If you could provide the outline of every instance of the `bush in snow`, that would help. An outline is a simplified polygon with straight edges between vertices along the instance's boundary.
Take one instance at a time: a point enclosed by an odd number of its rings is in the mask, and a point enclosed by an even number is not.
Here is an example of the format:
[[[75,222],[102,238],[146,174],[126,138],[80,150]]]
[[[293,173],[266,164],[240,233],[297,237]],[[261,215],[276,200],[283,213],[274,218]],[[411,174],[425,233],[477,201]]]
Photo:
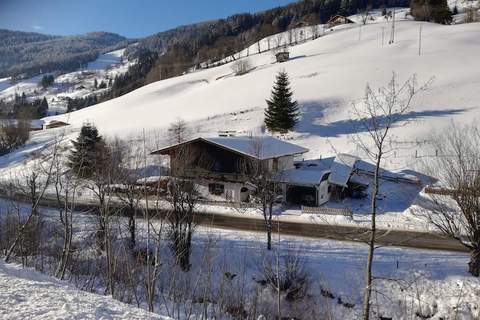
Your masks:
[[[248,73],[252,68],[251,64],[249,60],[250,59],[243,59],[237,61],[232,64],[232,70],[236,76],[241,75]]]

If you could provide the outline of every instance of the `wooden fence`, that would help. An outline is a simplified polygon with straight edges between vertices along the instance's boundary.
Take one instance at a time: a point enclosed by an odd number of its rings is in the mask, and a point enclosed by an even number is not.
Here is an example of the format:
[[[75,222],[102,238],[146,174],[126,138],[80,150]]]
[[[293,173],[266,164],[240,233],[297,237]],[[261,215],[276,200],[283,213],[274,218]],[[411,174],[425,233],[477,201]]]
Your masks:
[[[302,206],[302,214],[317,214],[336,215],[345,216],[353,218],[353,214],[351,210],[347,208],[336,208],[318,207],[314,207]]]

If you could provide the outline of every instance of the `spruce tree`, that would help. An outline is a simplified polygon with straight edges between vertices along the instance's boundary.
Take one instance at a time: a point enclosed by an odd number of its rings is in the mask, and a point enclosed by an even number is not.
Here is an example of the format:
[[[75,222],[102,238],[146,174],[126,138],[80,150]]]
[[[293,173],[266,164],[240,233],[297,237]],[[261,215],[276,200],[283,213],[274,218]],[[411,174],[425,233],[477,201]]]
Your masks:
[[[78,139],[72,141],[73,148],[68,158],[68,165],[79,177],[86,178],[92,177],[99,168],[103,165],[101,160],[103,159],[104,143],[102,138],[98,133],[97,129],[93,124],[87,123],[82,126]]]
[[[411,13],[413,17],[417,20],[424,21],[429,21],[437,23],[446,24],[450,24],[452,21],[452,13],[448,5],[447,0],[412,0],[410,3]]]
[[[299,119],[299,111],[297,102],[292,100],[293,93],[290,88],[290,84],[288,74],[284,71],[282,71],[277,74],[275,83],[271,95],[271,99],[266,101],[268,106],[265,112],[265,124],[269,131],[273,132],[286,133],[294,128]]]
[[[42,118],[40,117],[44,117],[47,115],[48,109],[49,108],[48,103],[45,97],[44,97],[39,104],[38,108],[37,109],[37,117]]]

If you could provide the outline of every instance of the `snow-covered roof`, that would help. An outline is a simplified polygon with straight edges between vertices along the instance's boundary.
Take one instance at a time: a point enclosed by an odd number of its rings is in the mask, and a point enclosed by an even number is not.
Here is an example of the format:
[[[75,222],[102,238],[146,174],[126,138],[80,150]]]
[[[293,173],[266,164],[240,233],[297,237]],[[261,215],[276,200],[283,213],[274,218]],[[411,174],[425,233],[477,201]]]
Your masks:
[[[356,157],[348,154],[338,154],[335,158],[331,167],[332,172],[329,177],[329,183],[337,185],[347,187],[347,183],[353,171],[355,163],[360,159]]]
[[[331,171],[327,170],[316,170],[294,169],[289,169],[281,172],[277,175],[275,180],[278,182],[283,183],[298,185],[309,186],[314,186],[319,185],[323,177]]]
[[[199,141],[203,141],[232,151],[244,155],[262,160],[292,155],[302,154],[308,152],[309,150],[300,146],[269,136],[259,136],[255,137],[247,136],[242,136],[240,137],[224,137],[202,138],[198,138],[152,152],[152,154],[167,154],[170,150],[179,146]]]

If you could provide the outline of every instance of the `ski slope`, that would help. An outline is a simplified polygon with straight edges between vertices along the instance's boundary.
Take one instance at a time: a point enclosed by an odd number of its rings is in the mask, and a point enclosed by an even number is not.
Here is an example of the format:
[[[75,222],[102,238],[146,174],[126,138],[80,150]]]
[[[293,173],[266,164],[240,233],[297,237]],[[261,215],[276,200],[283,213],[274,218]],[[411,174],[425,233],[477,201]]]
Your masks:
[[[153,83],[121,97],[66,115],[53,118],[67,121],[78,128],[86,121],[93,121],[103,134],[125,136],[141,133],[142,129],[160,131],[178,118],[191,122],[198,135],[215,135],[218,130],[260,131],[263,120],[263,113],[276,73],[280,70],[286,70],[290,77],[295,96],[301,106],[302,114],[301,121],[292,136],[300,144],[311,149],[309,156],[328,155],[338,152],[356,152],[349,136],[356,132],[350,123],[352,102],[362,98],[367,81],[374,87],[385,85],[395,72],[401,82],[414,74],[418,75],[419,83],[423,83],[434,77],[430,89],[415,98],[411,112],[404,118],[410,122],[397,128],[392,132],[405,143],[411,143],[411,148],[404,148],[404,156],[409,159],[414,151],[421,153],[420,140],[426,139],[433,130],[441,130],[453,120],[459,122],[470,122],[478,117],[480,110],[480,63],[478,59],[480,52],[480,24],[442,25],[404,20],[396,23],[395,44],[387,45],[391,28],[388,22],[373,23],[360,27],[356,24],[330,31],[320,38],[290,48],[290,61],[280,64],[275,62],[271,52],[253,55],[248,58],[254,69],[246,75],[234,76],[231,69],[232,63]],[[418,56],[419,25],[423,28],[422,54]],[[407,166],[409,161],[403,161],[399,166]],[[382,34],[385,30],[384,44],[382,47]]]

